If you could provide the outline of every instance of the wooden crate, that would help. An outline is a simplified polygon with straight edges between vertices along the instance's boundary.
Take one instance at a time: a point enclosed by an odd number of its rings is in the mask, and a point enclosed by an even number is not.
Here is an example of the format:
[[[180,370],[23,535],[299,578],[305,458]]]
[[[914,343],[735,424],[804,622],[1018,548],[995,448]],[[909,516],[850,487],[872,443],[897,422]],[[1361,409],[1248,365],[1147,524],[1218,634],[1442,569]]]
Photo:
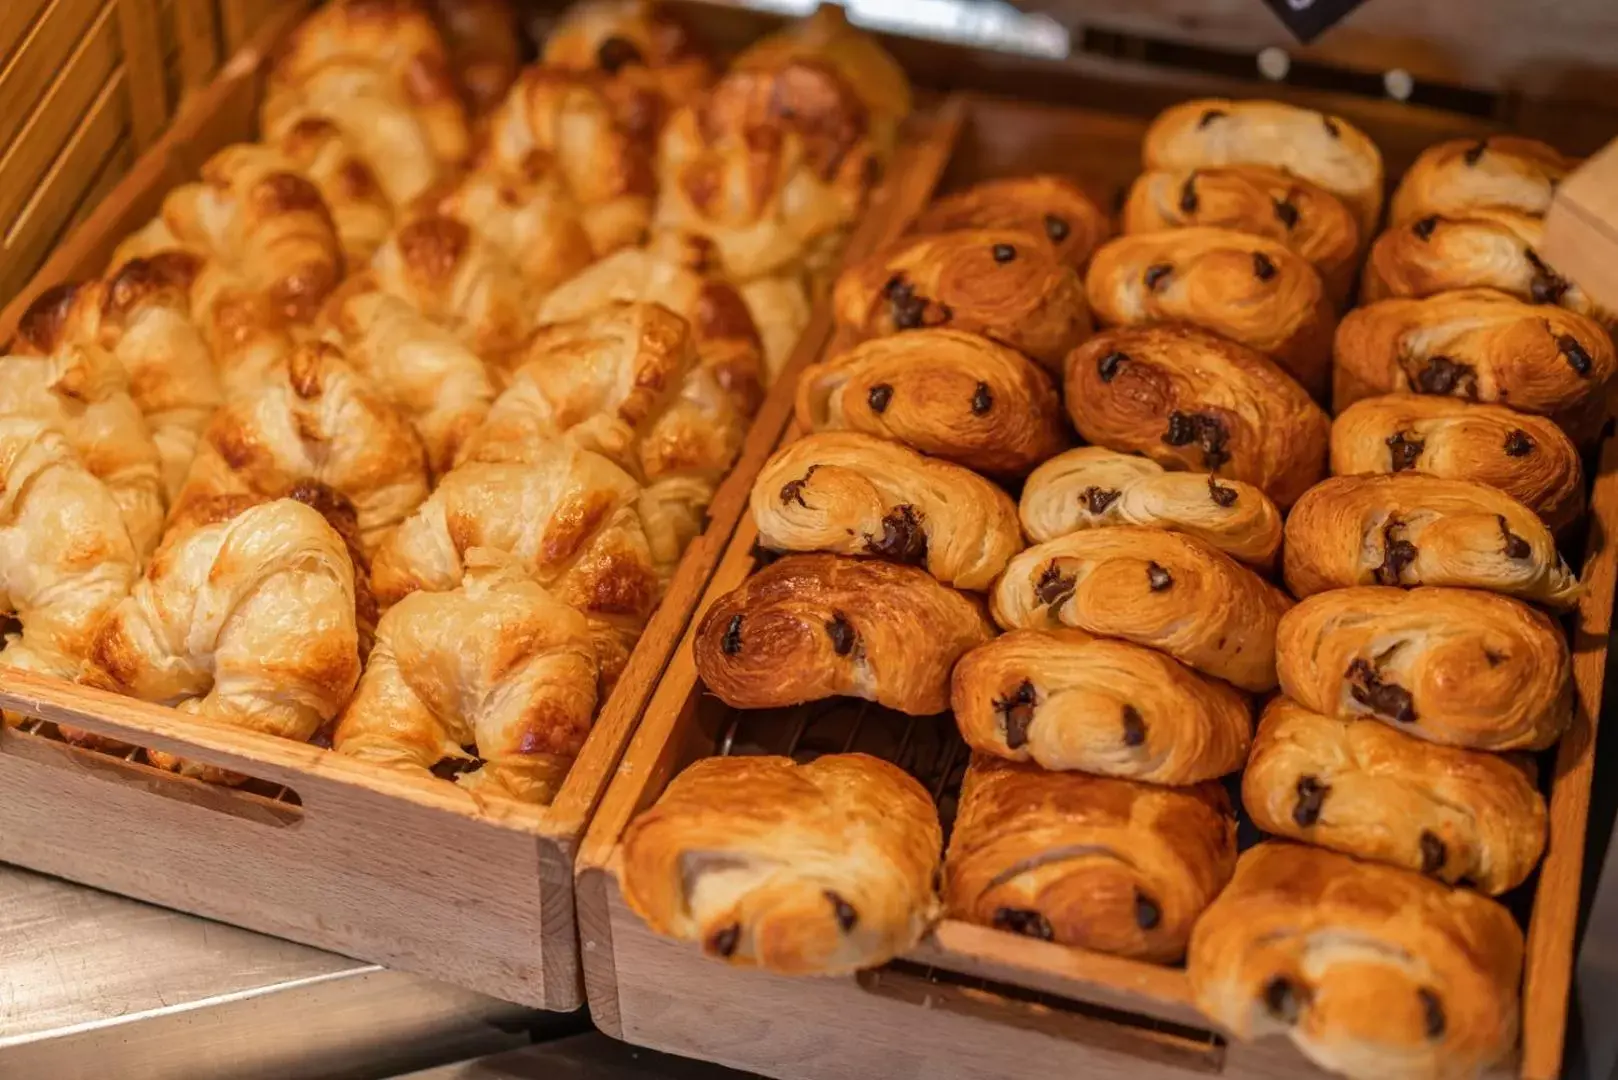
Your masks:
[[[672,777],[693,760],[728,750],[738,739],[739,715],[706,693],[693,665],[691,643],[699,616],[754,571],[756,530],[748,518],[735,532],[590,828],[577,861],[579,918],[588,1000],[598,1026],[627,1041],[792,1080],[897,1076],[929,1078],[1164,1077],[1219,1074],[1243,1080],[1276,1080],[1321,1074],[1282,1038],[1252,1044],[1228,1041],[1194,1008],[1185,971],[1082,951],[948,919],[902,962],[849,978],[794,978],[727,967],[688,946],[656,936],[625,905],[620,886],[620,841],[629,820],[656,800]],[[1561,1067],[1597,720],[1618,565],[1618,438],[1607,436],[1600,448],[1582,576],[1588,588],[1571,622],[1578,707],[1573,725],[1555,753],[1550,796],[1550,841],[1531,899],[1521,1060],[1499,1074],[1549,1080]],[[1073,173],[1107,199],[1136,174],[1143,118],[980,98],[973,100],[945,177],[947,186],[1043,169]],[[812,724],[830,726],[816,749],[895,752],[932,788],[947,821],[965,751],[917,750],[917,739],[948,739],[929,725],[954,726],[947,716],[918,723],[857,702],[812,716]],[[1394,176],[1421,147],[1474,124],[1392,104],[1315,101],[1364,126],[1384,147]],[[740,737],[781,752],[805,737],[805,709],[756,719]]]
[[[208,725],[176,711],[16,671],[0,670],[0,705],[32,719],[23,729],[0,731],[0,859],[134,897],[446,981],[520,1003],[566,1011],[583,1003],[574,919],[572,861],[577,844],[646,703],[743,511],[752,481],[790,418],[796,373],[821,351],[831,323],[822,303],[748,434],[739,462],[710,505],[708,529],[686,550],[667,591],[552,806],[539,808],[485,800],[445,782],[407,777],[312,746]],[[99,274],[118,241],[150,218],[171,186],[194,178],[201,163],[221,146],[253,136],[265,60],[302,11],[290,3],[269,19],[59,249],[0,317],[0,342],[9,340],[31,299],[53,284]],[[850,258],[889,239],[925,200],[945,157],[935,149],[952,142],[960,107],[946,103],[917,110],[900,153],[847,244]],[[247,775],[254,781],[240,789],[216,787],[47,738],[38,722],[59,722]]]

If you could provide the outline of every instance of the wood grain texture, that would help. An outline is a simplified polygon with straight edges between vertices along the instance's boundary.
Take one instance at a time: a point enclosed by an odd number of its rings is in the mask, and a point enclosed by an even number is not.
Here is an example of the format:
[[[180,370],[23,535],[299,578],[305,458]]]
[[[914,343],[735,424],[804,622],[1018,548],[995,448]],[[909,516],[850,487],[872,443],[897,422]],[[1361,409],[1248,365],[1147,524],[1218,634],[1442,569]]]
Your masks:
[[[1573,280],[1602,306],[1618,311],[1618,139],[1561,182],[1545,220],[1544,239],[1541,247],[1544,258]]]
[[[131,112],[131,127],[136,148],[143,150],[157,138],[167,120],[168,106],[165,84],[165,60],[159,23],[159,10],[152,0],[116,0],[117,21],[122,45]]]
[[[0,69],[0,147],[9,146],[48,89],[55,81],[85,34],[111,6],[111,0],[50,0],[43,5],[24,2],[20,6],[41,8],[38,19],[20,44],[14,57]]]
[[[179,84],[181,104],[206,87],[220,63],[221,52],[218,39],[218,13],[216,0],[174,0],[172,14],[179,61]]]

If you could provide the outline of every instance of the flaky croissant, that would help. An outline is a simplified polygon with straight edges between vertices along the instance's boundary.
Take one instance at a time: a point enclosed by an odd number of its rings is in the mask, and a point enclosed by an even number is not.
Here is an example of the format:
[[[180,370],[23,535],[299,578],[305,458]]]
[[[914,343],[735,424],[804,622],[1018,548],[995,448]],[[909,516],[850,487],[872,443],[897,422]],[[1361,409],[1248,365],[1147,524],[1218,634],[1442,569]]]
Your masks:
[[[315,185],[330,212],[348,271],[352,272],[368,264],[372,256],[394,226],[396,209],[372,164],[358,154],[340,127],[325,115],[309,113],[281,127],[272,144],[296,171]]]
[[[792,356],[813,314],[813,305],[806,276],[801,272],[787,270],[739,284],[737,288],[757,330],[761,344],[764,365],[763,380],[765,386],[773,385]]]
[[[475,168],[429,205],[434,212],[464,223],[484,243],[497,250],[511,270],[519,275],[537,298],[588,267],[596,256],[579,207],[558,175],[543,172],[536,176],[507,176],[492,168]]]
[[[430,6],[442,35],[451,70],[455,75],[472,118],[482,117],[499,104],[521,68],[524,39],[516,11],[510,0],[430,0]]]
[[[1557,184],[1578,165],[1577,160],[1564,156],[1543,142],[1515,136],[1491,136],[1482,138],[1449,140],[1427,148],[1404,174],[1392,198],[1389,221],[1398,227],[1431,214],[1449,214],[1483,208],[1503,208],[1540,216],[1548,209]]]
[[[1079,185],[1062,176],[1043,174],[987,180],[934,201],[914,222],[913,231],[924,234],[970,229],[1010,229],[1044,237],[1054,250],[1059,261],[1082,273],[1094,250],[1114,232],[1109,218]]]

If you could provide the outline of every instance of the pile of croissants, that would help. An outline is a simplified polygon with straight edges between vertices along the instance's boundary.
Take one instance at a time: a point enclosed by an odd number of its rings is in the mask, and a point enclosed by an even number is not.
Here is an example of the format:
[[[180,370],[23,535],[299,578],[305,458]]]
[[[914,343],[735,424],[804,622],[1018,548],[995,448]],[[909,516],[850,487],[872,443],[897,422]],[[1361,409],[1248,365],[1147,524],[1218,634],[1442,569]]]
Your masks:
[[[1525,882],[1546,846],[1547,813],[1528,752],[1554,745],[1573,718],[1569,646],[1555,616],[1576,606],[1581,586],[1557,550],[1584,507],[1580,452],[1598,437],[1614,384],[1613,320],[1536,256],[1541,214],[1572,161],[1536,142],[1506,137],[1434,145],[1398,183],[1384,232],[1382,155],[1367,136],[1339,118],[1269,101],[1197,100],[1161,113],[1144,136],[1144,170],[1123,203],[1120,233],[1077,184],[1056,175],[993,180],[942,197],[898,244],[843,272],[833,291],[837,324],[859,343],[805,373],[796,400],[800,433],[765,465],[750,498],[760,549],[779,555],[707,610],[694,636],[695,662],[707,690],[735,709],[775,708],[846,695],[918,717],[949,711],[972,752],[947,847],[930,793],[894,764],[865,755],[706,758],[684,771],[624,835],[625,898],[655,928],[735,963],[794,973],[848,972],[905,953],[941,914],[1064,945],[1187,967],[1197,1005],[1238,1038],[1286,1032],[1321,1067],[1368,1080],[1476,1076],[1515,1046],[1524,935],[1497,896]],[[1228,779],[1239,773],[1240,800],[1269,839],[1239,854]],[[1339,317],[1363,261],[1359,307]]]
[[[721,73],[677,17],[644,0],[585,0],[560,16],[536,63],[518,71],[516,19],[504,0],[331,0],[294,29],[269,68],[256,141],[220,150],[115,252],[103,278],[52,288],[30,307],[0,365],[0,581],[11,622],[0,662],[173,706],[212,723],[304,741],[327,738],[338,753],[540,804],[552,798],[733,460],[765,389],[807,322],[810,300],[887,163],[911,98],[902,70],[832,9],[754,44]],[[223,783],[240,778],[153,751],[150,763]],[[66,738],[106,749],[105,739],[66,729]]]

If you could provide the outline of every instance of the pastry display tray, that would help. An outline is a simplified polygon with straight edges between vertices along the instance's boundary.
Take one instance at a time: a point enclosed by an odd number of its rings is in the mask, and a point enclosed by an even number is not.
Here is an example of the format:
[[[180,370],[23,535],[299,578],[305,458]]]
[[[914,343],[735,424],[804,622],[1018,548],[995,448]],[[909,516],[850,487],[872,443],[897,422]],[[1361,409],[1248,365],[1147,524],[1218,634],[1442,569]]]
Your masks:
[[[1252,1080],[1323,1075],[1284,1039],[1230,1042],[1195,1009],[1184,970],[1088,952],[949,919],[900,962],[853,977],[795,978],[729,967],[689,946],[658,937],[626,907],[619,884],[620,841],[629,820],[656,800],[672,777],[693,760],[718,753],[790,753],[801,761],[820,753],[857,750],[893,759],[932,789],[947,829],[967,755],[949,716],[915,719],[846,698],[785,710],[737,713],[706,692],[692,664],[691,638],[702,612],[756,569],[756,530],[748,517],[738,526],[657,689],[588,833],[578,859],[578,913],[588,999],[597,1025],[629,1042],[793,1080],[903,1076],[1042,1080],[1050,1076],[1120,1077],[1217,1075]],[[1528,884],[1506,899],[1528,928],[1521,1055],[1498,1075],[1547,1080],[1561,1072],[1594,749],[1618,560],[1618,444],[1609,429],[1587,468],[1594,480],[1588,521],[1566,553],[1588,587],[1578,610],[1568,618],[1578,702],[1574,724],[1540,770],[1549,793],[1550,833],[1544,864]],[[1048,169],[1074,175],[1110,207],[1136,172],[1146,117],[972,96],[940,188]],[[1316,94],[1301,99],[1358,123],[1380,143],[1394,178],[1426,144],[1484,130],[1476,120],[1425,110]],[[1214,88],[1200,84],[1181,92],[1116,88],[1103,102],[1149,109]],[[1248,88],[1249,97],[1277,90]]]
[[[554,803],[546,808],[477,798],[451,783],[408,777],[313,746],[201,723],[174,710],[8,669],[0,678],[0,706],[25,719],[20,728],[0,730],[0,860],[534,1007],[569,1011],[584,1002],[574,912],[572,863],[577,843],[745,505],[750,484],[789,418],[795,372],[820,352],[830,325],[822,297],[796,352],[756,419],[737,465],[710,505],[706,532],[691,544]],[[151,217],[170,188],[194,178],[204,160],[226,145],[252,137],[267,60],[308,5],[289,2],[184,110],[106,200],[68,238],[0,317],[0,342],[10,341],[21,313],[46,287],[101,274],[115,245]],[[925,199],[945,158],[935,147],[952,143],[951,110],[936,102],[913,116],[901,151],[846,245],[851,258],[882,243]],[[251,777],[240,789],[214,786],[51,738],[52,725],[63,724]]]

